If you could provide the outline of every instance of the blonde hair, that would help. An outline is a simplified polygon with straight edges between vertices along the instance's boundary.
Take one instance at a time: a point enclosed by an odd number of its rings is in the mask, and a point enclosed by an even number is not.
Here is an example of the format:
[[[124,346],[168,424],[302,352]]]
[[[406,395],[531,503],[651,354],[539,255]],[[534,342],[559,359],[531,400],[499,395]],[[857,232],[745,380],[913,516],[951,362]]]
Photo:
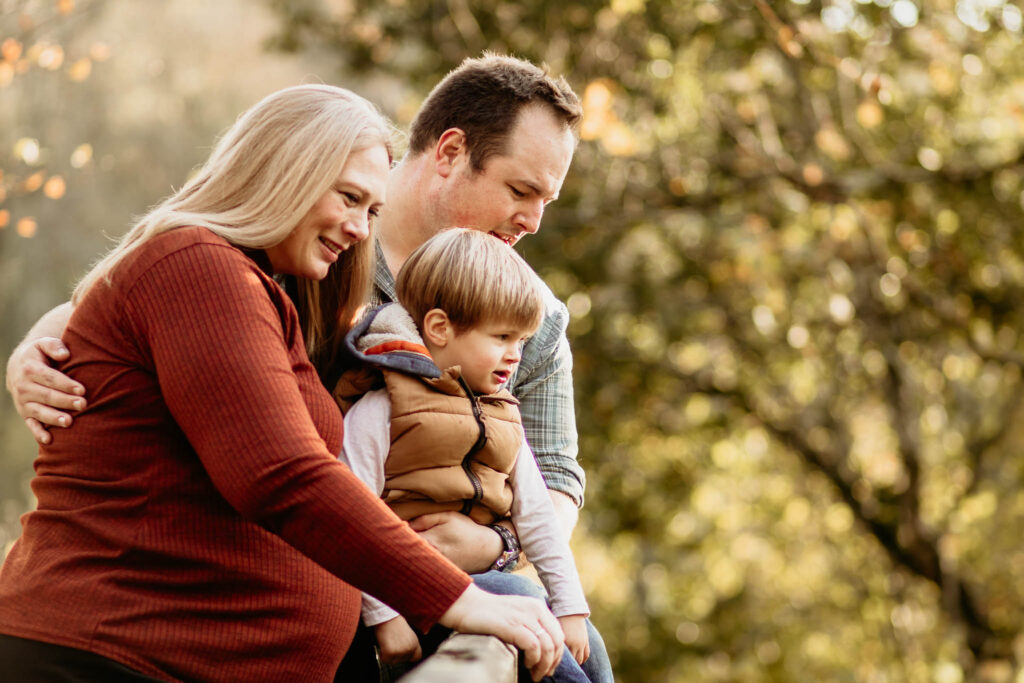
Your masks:
[[[331,86],[310,84],[283,89],[268,96],[241,115],[232,127],[222,136],[206,163],[183,187],[151,210],[123,236],[118,244],[94,266],[76,286],[71,300],[77,303],[91,287],[102,281],[109,283],[114,267],[146,241],[173,228],[202,226],[241,248],[264,249],[282,242],[335,181],[353,152],[380,144],[386,147],[391,158],[394,129],[372,104],[348,90]],[[343,253],[324,280],[317,282],[295,277],[288,287],[300,312],[306,345],[315,364],[324,372],[323,363],[333,360],[337,344],[366,298],[373,271],[375,254],[372,235]]]
[[[512,248],[496,238],[480,231],[454,227],[440,232],[415,250],[402,266],[396,281],[396,292],[399,303],[407,309],[419,326],[428,312],[435,308],[442,309],[460,332],[486,323],[498,321],[511,324],[531,332],[538,328],[543,318],[545,306],[539,278],[524,260]]]

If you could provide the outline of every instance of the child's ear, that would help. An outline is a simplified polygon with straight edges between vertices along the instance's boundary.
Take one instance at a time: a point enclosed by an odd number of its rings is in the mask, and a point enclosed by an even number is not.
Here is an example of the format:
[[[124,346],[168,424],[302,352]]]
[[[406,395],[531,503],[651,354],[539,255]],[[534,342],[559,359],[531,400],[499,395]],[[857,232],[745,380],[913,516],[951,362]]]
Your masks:
[[[424,340],[437,347],[445,347],[454,333],[454,327],[451,322],[445,311],[438,308],[434,308],[427,312],[424,318],[422,329]]]

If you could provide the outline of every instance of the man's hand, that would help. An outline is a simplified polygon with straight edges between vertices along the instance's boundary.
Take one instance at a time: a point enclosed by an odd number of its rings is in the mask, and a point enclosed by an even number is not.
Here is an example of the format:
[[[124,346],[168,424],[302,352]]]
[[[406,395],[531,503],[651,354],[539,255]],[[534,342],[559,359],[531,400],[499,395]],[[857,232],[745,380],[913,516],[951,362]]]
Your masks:
[[[570,615],[557,617],[565,636],[565,646],[572,654],[577,663],[581,665],[588,659],[590,654],[589,639],[584,616],[580,615]]]
[[[468,573],[480,573],[488,570],[505,549],[499,534],[491,529],[475,522],[471,518],[456,511],[425,514],[409,521],[411,528],[458,567]]]
[[[73,417],[65,411],[79,411],[85,408],[84,387],[51,367],[51,361],[65,361],[69,355],[68,350],[60,339],[53,337],[44,337],[25,341],[16,348],[10,357],[7,365],[6,386],[13,398],[17,412],[22,416],[37,442],[45,445],[52,439],[47,427],[69,427]]]
[[[374,626],[375,633],[382,662],[390,664],[397,663],[419,661],[422,657],[422,652],[418,638],[416,634],[403,617],[398,617]]]

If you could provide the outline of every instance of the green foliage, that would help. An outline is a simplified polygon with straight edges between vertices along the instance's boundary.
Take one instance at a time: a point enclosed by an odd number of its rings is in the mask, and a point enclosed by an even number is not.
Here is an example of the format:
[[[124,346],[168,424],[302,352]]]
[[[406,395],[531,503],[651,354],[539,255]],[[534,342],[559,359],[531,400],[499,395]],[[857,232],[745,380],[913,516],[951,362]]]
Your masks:
[[[486,49],[519,54],[566,74],[586,103],[583,140],[563,192],[523,251],[571,309],[583,462],[590,476],[579,555],[595,611],[622,680],[1011,680],[1022,663],[1023,557],[1016,532],[1022,521],[1020,444],[1024,253],[1021,237],[1024,116],[1024,71],[1020,9],[1003,1],[711,2],[668,0],[551,3],[354,1],[324,9],[320,2],[273,2],[283,24],[275,45],[291,50],[331,49],[356,72],[390,75],[417,98],[461,59]]]

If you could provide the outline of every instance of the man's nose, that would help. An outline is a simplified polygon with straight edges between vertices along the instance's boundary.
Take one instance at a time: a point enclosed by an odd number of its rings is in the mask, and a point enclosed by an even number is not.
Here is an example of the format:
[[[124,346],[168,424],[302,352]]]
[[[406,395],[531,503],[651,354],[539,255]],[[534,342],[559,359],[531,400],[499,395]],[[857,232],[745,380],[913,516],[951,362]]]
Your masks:
[[[539,229],[544,209],[544,204],[542,200],[538,200],[532,203],[519,214],[519,219],[516,224],[524,231],[529,234],[535,234]]]

